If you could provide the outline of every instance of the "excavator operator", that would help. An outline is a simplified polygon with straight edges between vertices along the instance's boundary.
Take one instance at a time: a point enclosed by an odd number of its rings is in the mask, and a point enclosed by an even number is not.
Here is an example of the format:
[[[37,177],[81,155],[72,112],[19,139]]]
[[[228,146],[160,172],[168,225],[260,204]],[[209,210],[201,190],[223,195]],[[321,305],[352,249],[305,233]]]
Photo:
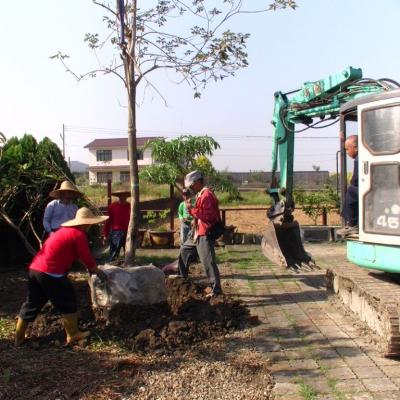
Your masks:
[[[358,238],[358,135],[350,135],[345,142],[345,149],[348,156],[354,160],[354,168],[352,177],[349,185],[347,189],[342,211],[342,216],[345,220],[345,227],[337,232],[344,237],[351,238]]]

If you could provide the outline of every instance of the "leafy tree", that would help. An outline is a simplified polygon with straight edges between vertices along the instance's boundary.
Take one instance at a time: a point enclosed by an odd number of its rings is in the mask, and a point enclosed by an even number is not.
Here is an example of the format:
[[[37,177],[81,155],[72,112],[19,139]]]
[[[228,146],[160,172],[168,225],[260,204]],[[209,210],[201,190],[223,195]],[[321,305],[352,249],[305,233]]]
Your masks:
[[[320,166],[316,165],[313,165],[312,167],[314,171],[318,172],[319,170],[320,172]]]
[[[140,172],[140,178],[151,183],[160,184],[168,184],[172,185],[180,191],[182,190],[184,177],[187,173],[193,170],[197,170],[201,171],[203,175],[209,177],[211,186],[216,190],[229,192],[231,196],[237,198],[239,193],[236,187],[222,174],[215,170],[207,156],[212,156],[215,150],[221,146],[212,138],[207,136],[198,136],[184,135],[179,138],[168,140],[161,138],[153,139],[146,144],[146,147],[151,147],[153,159],[156,163],[150,166],[143,168]]]
[[[71,70],[67,64],[68,55],[60,52],[51,57],[58,59],[78,81],[102,74],[111,74],[119,78],[127,90],[128,106],[128,137],[131,184],[131,217],[127,237],[126,263],[131,264],[134,260],[139,218],[139,182],[136,147],[136,104],[139,86],[142,82],[162,96],[158,89],[148,80],[149,74],[161,69],[174,71],[180,77],[180,81],[188,84],[194,91],[194,97],[200,97],[201,90],[211,81],[217,81],[233,75],[238,69],[248,66],[246,44],[249,37],[248,33],[236,33],[224,28],[229,20],[242,14],[256,13],[290,7],[294,9],[296,5],[294,0],[273,0],[266,8],[254,10],[244,8],[247,2],[240,0],[223,0],[216,2],[204,0],[155,0],[151,1],[125,0],[107,1],[91,0],[108,13],[102,18],[110,31],[105,41],[100,39],[98,33],[86,33],[84,40],[90,49],[96,52],[96,63],[99,62],[98,52],[102,49],[107,41],[114,49],[116,53],[112,60],[83,74],[78,74]]]
[[[74,180],[57,145],[47,138],[38,143],[33,136],[26,134],[20,139],[14,137],[5,142],[0,161],[0,216],[11,228],[15,230],[30,254],[35,255],[34,241],[41,246],[42,219],[49,192],[54,189],[58,181],[66,179]]]
[[[325,190],[316,192],[307,192],[303,190],[295,190],[294,195],[294,199],[296,204],[301,204],[304,213],[308,216],[312,218],[315,224],[317,224],[317,220],[323,214],[324,210],[329,211],[336,209],[340,207],[340,201],[338,196],[335,190],[330,186],[326,186]]]

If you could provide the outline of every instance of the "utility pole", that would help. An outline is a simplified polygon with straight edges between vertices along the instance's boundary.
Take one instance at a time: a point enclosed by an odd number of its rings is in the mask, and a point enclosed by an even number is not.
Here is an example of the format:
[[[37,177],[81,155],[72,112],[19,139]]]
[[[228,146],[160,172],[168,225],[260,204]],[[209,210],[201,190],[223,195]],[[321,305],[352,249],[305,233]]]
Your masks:
[[[62,134],[61,132],[60,136],[62,140],[62,153],[64,160],[65,158],[65,126],[66,125],[62,124]]]

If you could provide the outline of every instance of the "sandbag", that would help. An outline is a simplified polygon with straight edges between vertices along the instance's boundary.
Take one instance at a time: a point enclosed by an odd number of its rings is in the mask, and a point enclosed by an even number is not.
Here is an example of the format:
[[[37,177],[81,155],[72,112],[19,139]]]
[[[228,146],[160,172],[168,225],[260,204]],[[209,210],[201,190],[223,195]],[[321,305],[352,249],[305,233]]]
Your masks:
[[[92,303],[94,307],[99,307],[109,309],[118,304],[135,305],[148,305],[166,302],[166,295],[165,276],[163,272],[151,264],[144,266],[122,268],[111,265],[103,265],[98,268],[106,273],[108,279],[103,283],[96,275],[92,275],[89,279],[89,283],[91,290]]]

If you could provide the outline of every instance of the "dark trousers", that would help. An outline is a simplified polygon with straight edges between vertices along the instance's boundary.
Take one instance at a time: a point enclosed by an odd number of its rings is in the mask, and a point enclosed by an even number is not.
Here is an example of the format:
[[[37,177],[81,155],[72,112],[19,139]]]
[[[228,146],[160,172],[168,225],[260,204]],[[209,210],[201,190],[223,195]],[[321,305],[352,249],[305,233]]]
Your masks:
[[[33,322],[45,304],[50,300],[54,307],[62,314],[69,314],[77,312],[77,303],[74,289],[72,284],[66,276],[57,278],[35,270],[29,270],[28,289],[28,294],[26,300],[21,307],[19,314],[19,317],[28,321]]]
[[[113,260],[120,256],[119,255],[121,248],[125,248],[126,239],[127,233],[126,231],[116,230],[110,232],[110,259]]]
[[[345,196],[345,200],[343,205],[342,216],[345,219],[346,225],[353,226],[358,226],[358,187],[351,185],[349,185]]]
[[[220,280],[220,273],[216,262],[215,249],[215,242],[206,236],[198,236],[196,243],[189,237],[181,247],[178,262],[179,274],[186,278],[188,275],[189,266],[191,261],[197,252],[214,293],[218,294],[222,292]]]

